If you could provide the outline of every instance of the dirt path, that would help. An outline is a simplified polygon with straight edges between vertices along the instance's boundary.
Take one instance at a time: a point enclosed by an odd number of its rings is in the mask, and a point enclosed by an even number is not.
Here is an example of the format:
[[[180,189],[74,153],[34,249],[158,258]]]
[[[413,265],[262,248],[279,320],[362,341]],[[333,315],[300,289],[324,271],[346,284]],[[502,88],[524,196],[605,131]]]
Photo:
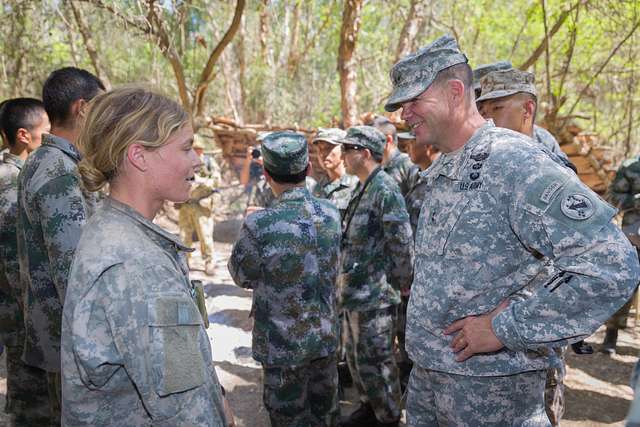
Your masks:
[[[212,346],[219,379],[227,391],[227,395],[236,415],[238,427],[266,427],[270,424],[261,400],[261,369],[251,357],[251,320],[249,316],[251,304],[251,293],[233,285],[226,268],[226,264],[232,244],[217,242],[215,248],[217,270],[213,276],[204,275],[196,251],[192,272],[192,279],[200,279],[204,281],[210,324],[208,331]],[[637,328],[631,328],[621,333],[619,351],[617,355],[609,357],[599,353],[589,356],[578,356],[569,351],[566,385],[567,408],[562,426],[622,426],[632,397],[632,391],[628,384],[632,369],[638,358],[640,343],[640,324]],[[0,366],[0,408],[4,407],[4,399],[6,391],[6,374],[3,356]],[[603,337],[602,327],[589,341],[597,348]],[[350,411],[353,406],[348,402],[342,402],[343,413]],[[0,412],[0,425],[6,425],[7,417]],[[348,397],[353,397],[354,393],[348,393]],[[220,238],[229,242],[230,238]]]

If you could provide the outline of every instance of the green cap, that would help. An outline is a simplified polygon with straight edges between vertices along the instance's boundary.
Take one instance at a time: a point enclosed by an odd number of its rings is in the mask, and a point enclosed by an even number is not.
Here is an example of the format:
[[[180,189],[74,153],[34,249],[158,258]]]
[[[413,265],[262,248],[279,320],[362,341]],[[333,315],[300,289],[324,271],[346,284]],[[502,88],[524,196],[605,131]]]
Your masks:
[[[383,154],[386,143],[386,136],[379,130],[371,126],[355,126],[347,129],[345,138],[340,141],[343,144],[359,146],[369,149],[372,153]]]
[[[313,138],[312,143],[323,141],[335,145],[339,145],[341,140],[346,136],[346,131],[338,128],[319,128],[317,133],[315,137]]]
[[[481,65],[473,70],[473,84],[474,90],[479,90],[481,86],[481,79],[488,74],[495,71],[506,70],[512,68],[512,63],[509,61],[499,61],[494,63]]]
[[[521,92],[529,93],[537,97],[536,89],[534,82],[535,78],[532,73],[512,68],[507,70],[495,71],[488,74],[481,80],[481,95],[475,102],[481,102],[486,100],[500,98],[512,95]]]
[[[448,34],[439,38],[432,43],[405,57],[393,66],[390,75],[393,86],[392,93],[384,107],[386,111],[392,112],[400,108],[402,103],[412,100],[429,88],[439,72],[454,65],[467,62],[466,56],[461,52],[455,39]]]
[[[261,138],[262,145],[260,149],[262,154],[264,167],[269,171],[281,175],[291,175],[303,172],[306,168],[309,162],[308,147],[306,137],[300,133],[292,131],[279,131],[270,133]]]

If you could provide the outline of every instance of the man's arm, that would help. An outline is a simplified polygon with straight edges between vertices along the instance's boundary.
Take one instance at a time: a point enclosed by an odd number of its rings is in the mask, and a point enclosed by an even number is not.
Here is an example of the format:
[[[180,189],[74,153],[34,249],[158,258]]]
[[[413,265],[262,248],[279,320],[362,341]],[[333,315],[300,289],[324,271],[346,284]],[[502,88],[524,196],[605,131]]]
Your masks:
[[[387,271],[387,275],[393,287],[400,290],[403,295],[408,295],[411,285],[413,277],[414,253],[414,248],[412,231],[409,218],[404,201],[400,193],[396,191],[386,193],[383,200],[382,218],[383,226],[383,234],[385,241],[385,251],[389,261]]]
[[[37,209],[40,216],[45,247],[47,252],[51,277],[58,293],[59,300],[64,304],[68,275],[78,242],[81,234],[81,230],[87,219],[87,206],[80,188],[78,177],[72,174],[67,174],[53,179],[38,190],[37,201]]]
[[[253,289],[255,283],[259,280],[261,271],[261,258],[256,238],[245,222],[242,227],[238,238],[233,247],[231,255],[228,262],[228,269],[235,284],[241,287]]]

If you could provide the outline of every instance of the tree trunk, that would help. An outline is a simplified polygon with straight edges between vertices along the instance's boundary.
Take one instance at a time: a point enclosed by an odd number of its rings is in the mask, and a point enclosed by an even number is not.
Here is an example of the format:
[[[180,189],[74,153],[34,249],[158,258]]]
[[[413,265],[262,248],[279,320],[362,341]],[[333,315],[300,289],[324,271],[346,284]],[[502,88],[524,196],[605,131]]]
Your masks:
[[[411,0],[409,12],[401,30],[400,36],[397,47],[396,52],[395,62],[397,62],[403,57],[410,53],[414,50],[414,44],[418,33],[424,21],[426,13],[426,6],[424,2],[420,0]]]
[[[268,46],[269,24],[269,17],[268,12],[269,0],[262,0],[260,13],[259,20],[259,30],[260,52],[262,60],[264,64],[269,64],[268,55]]]
[[[104,68],[103,67],[89,28],[81,8],[72,0],[67,4],[69,4],[73,13],[79,31],[82,37],[87,52],[97,77],[101,80],[107,89],[110,89],[111,85],[110,81]]]
[[[357,69],[354,54],[361,21],[361,11],[365,0],[345,0],[343,12],[342,23],[338,56],[338,69],[340,78],[342,119],[344,128],[352,127],[357,121],[357,104],[356,100],[357,90]]]

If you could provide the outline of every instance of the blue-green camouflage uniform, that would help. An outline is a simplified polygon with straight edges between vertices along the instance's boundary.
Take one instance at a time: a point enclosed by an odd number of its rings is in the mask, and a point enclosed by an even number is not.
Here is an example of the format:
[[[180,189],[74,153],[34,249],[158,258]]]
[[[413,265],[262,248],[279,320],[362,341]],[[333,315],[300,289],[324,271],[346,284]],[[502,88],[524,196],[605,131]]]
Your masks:
[[[505,129],[497,128],[489,121],[456,154],[443,154],[425,174],[429,189],[421,212],[416,240],[416,272],[408,311],[407,349],[415,365],[416,377],[436,371],[450,376],[485,377],[485,389],[478,388],[477,395],[491,395],[492,378],[511,375],[514,380],[522,373],[560,366],[557,356],[550,348],[564,345],[587,337],[625,302],[635,287],[639,272],[636,255],[617,227],[610,222],[616,211],[578,180],[575,174],[560,166],[522,135]],[[476,355],[462,363],[457,362],[449,346],[452,337],[442,335],[442,330],[458,319],[489,312],[501,302],[526,288],[545,267],[543,257],[553,260],[554,266],[560,273],[545,284],[533,289],[529,298],[514,302],[493,320],[493,329],[505,348],[494,353]],[[486,419],[482,407],[474,404],[475,400],[454,396],[446,410],[437,402],[435,407],[449,415],[464,410],[468,420]],[[409,424],[418,425],[430,416],[413,406],[429,392],[416,381],[410,381],[409,396],[407,405]],[[544,382],[543,373],[539,388],[529,381],[527,387],[535,387],[537,398],[531,399],[530,420],[539,420]],[[523,410],[516,398],[491,407],[497,412],[502,405],[506,414]]]
[[[401,152],[396,148],[387,162],[381,168],[396,182],[400,189],[402,195],[405,196],[410,188],[411,169],[414,165],[407,154]]]
[[[339,178],[331,182],[320,182],[321,191],[318,196],[319,197],[324,198],[332,202],[337,207],[341,214],[343,216],[353,195],[354,190],[358,182],[358,178],[352,175],[344,174]]]
[[[260,177],[253,187],[249,195],[248,206],[252,206],[266,208],[271,206],[276,199],[263,174]],[[312,195],[319,197],[322,195],[318,182],[313,178],[307,175],[306,180],[306,187]]]
[[[340,282],[342,306],[346,310],[347,324],[347,361],[361,400],[370,404],[379,422],[396,422],[400,416],[400,387],[397,367],[393,352],[394,327],[397,307],[400,302],[400,291],[409,289],[413,272],[413,240],[408,216],[403,198],[396,182],[378,167],[375,172],[356,207],[356,196],[352,200],[347,211],[347,218],[352,214],[352,220],[344,235]],[[354,192],[355,196],[361,191],[362,184],[358,183]]]
[[[229,270],[235,283],[239,286],[253,290],[253,357],[263,365],[264,375],[263,399],[273,426],[334,426],[337,421],[337,368],[335,356],[338,334],[335,284],[337,279],[341,232],[339,211],[330,202],[310,196],[308,189],[303,185],[287,189],[268,207],[247,216],[228,263]],[[263,139],[262,149],[265,167],[280,175],[300,173],[309,162],[305,136],[291,132],[275,132]]]
[[[24,327],[22,311],[22,294],[20,283],[16,231],[17,199],[17,187],[18,175],[25,162],[17,156],[5,151],[0,164],[0,341],[6,346],[7,383],[6,404],[5,411],[11,414],[16,425],[46,425],[49,421],[50,415],[46,371],[25,365],[21,359],[24,340]]]
[[[66,426],[225,426],[221,390],[212,361],[212,353],[202,317],[194,300],[185,254],[189,250],[175,237],[145,218],[130,207],[112,199],[106,199],[103,205],[84,227],[70,273],[62,325],[62,424]]]

